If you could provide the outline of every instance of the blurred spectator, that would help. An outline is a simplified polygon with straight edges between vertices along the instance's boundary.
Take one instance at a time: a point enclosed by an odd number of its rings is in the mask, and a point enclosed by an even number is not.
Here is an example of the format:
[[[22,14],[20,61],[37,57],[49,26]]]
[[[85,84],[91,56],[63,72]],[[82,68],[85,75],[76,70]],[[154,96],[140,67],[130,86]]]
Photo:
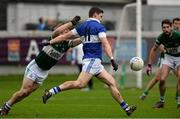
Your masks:
[[[46,25],[43,17],[40,17],[39,20],[38,28],[37,29],[41,31],[44,31],[46,29]]]
[[[58,26],[57,25],[57,21],[53,19],[49,19],[51,18],[47,19],[46,23],[47,27],[46,25],[46,30],[50,30],[53,31],[54,27]]]

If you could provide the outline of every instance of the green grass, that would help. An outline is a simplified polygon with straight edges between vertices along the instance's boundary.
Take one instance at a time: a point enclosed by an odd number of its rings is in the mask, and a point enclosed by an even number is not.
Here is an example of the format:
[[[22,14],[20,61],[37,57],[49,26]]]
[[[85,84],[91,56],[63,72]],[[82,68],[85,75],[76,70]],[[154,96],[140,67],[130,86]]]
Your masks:
[[[43,92],[45,88],[50,88],[59,84],[67,80],[77,79],[77,75],[50,75],[41,87],[35,92],[27,98],[21,102],[14,105],[7,118],[128,118],[124,112],[120,107],[113,99],[110,94],[107,88],[104,88],[104,84],[103,84],[98,80],[94,78],[94,89],[88,92],[84,92],[79,90],[70,90],[54,96],[46,103],[48,104],[43,104],[41,98]],[[171,75],[166,82],[168,87],[166,93],[166,99],[165,108],[161,109],[153,109],[152,107],[155,102],[159,100],[159,95],[157,86],[155,86],[148,96],[146,100],[142,102],[138,99],[143,90],[138,89],[134,88],[120,89],[121,92],[124,98],[130,105],[133,104],[137,105],[137,109],[135,113],[130,118],[180,118],[180,110],[177,110],[176,107],[177,103],[175,99],[175,90],[176,82],[175,77]],[[0,104],[9,99],[12,94],[18,89],[20,88],[22,80],[23,75],[11,75],[9,76],[0,76]],[[150,78],[144,76],[144,85]]]

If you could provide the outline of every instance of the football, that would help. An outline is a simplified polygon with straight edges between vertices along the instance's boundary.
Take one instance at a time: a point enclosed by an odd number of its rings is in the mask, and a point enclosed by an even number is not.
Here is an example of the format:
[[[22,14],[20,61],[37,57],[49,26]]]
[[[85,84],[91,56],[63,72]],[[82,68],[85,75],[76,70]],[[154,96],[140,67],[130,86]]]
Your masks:
[[[144,65],[144,60],[143,62],[142,58],[138,57],[133,57],[130,61],[130,68],[134,71],[138,71],[142,69]]]

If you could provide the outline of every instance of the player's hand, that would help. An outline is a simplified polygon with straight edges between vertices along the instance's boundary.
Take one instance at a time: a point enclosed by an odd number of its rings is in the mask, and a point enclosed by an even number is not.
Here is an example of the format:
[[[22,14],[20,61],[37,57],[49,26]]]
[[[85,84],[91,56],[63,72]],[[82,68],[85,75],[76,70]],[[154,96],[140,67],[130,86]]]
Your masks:
[[[118,66],[114,59],[111,59],[111,65],[113,66],[113,70],[117,71],[118,70]]]
[[[152,73],[152,68],[151,64],[148,64],[147,68],[146,69],[146,73],[149,77]]]
[[[38,44],[41,46],[46,46],[50,45],[50,42],[48,40],[44,40],[40,43]]]
[[[74,40],[69,40],[68,42],[68,46],[72,48],[74,46],[73,41]]]
[[[81,17],[79,16],[75,16],[71,21],[74,26],[81,20]]]

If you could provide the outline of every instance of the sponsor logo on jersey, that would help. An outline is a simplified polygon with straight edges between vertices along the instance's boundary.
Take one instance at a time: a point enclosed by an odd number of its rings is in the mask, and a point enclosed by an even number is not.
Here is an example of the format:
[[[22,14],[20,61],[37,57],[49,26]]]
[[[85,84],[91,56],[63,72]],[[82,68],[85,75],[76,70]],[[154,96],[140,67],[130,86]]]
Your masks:
[[[63,55],[63,53],[61,53],[56,50],[51,46],[45,46],[43,49],[43,50],[47,55],[56,60],[59,60]]]
[[[169,48],[166,49],[168,53],[172,54],[176,54],[180,53],[180,46],[177,47]]]

